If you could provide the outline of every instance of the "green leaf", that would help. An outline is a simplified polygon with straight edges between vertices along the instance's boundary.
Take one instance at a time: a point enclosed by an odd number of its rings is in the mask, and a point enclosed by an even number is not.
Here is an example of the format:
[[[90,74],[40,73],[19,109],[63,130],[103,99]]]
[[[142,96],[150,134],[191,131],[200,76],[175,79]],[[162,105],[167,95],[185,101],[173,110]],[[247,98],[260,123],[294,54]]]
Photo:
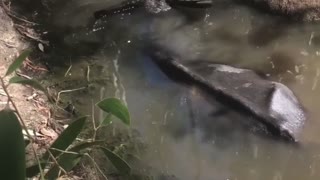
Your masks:
[[[101,148],[106,156],[117,170],[121,173],[125,175],[126,175],[130,174],[131,170],[131,168],[125,160],[124,160],[116,154],[108,149],[104,148]]]
[[[74,141],[78,135],[79,135],[83,128],[87,117],[82,117],[76,120],[65,129],[54,142],[51,146],[50,148],[53,148],[58,149],[63,151],[67,149]],[[61,154],[61,152],[53,150],[50,150],[53,156],[55,157],[59,154]]]
[[[5,76],[7,76],[13,72],[18,68],[20,67],[24,60],[28,57],[31,52],[31,50],[26,50],[20,54],[8,68],[6,73]]]
[[[17,84],[28,85],[34,88],[42,91],[46,93],[48,92],[46,90],[38,81],[30,79],[26,79],[21,77],[15,76],[16,77],[12,77],[9,81],[9,83],[13,84],[13,83]]]
[[[58,163],[60,166],[61,167],[67,172],[71,171],[80,161],[83,156],[84,155],[78,154],[69,154],[65,153],[59,158]],[[55,165],[46,173],[45,178],[46,179],[50,180],[54,180],[58,179],[60,172],[60,168],[56,165]]]
[[[26,171],[25,173],[26,168],[25,163],[26,163],[25,156],[25,145],[21,127],[18,119],[15,114],[12,110],[5,109],[5,110],[0,111],[0,160],[1,158],[0,165],[0,169],[1,179],[25,180],[26,176]]]
[[[99,127],[106,126],[110,125],[112,122],[112,116],[110,113],[103,119],[105,120],[101,121],[100,125],[99,126]]]
[[[81,132],[83,128],[85,123],[86,117],[82,117],[76,120],[65,129],[59,136],[51,146],[49,149],[49,150],[54,157],[57,158],[58,155],[62,154],[61,152],[50,148],[53,148],[58,149],[62,151],[66,150],[72,143],[80,133]],[[30,177],[29,175],[31,175],[38,174],[40,171],[38,167],[31,167],[33,168],[29,170],[30,172],[29,174],[28,172],[28,177]],[[42,159],[43,161],[47,161],[50,156],[49,152],[47,152],[43,155]],[[46,163],[45,162],[44,167],[48,164]]]
[[[26,176],[29,178],[31,178],[39,174],[40,170],[39,169],[39,164],[36,164],[32,165],[26,168]],[[45,162],[41,163],[40,164],[42,169],[44,169],[46,167],[47,163],[43,163]]]
[[[76,120],[67,127],[59,136],[53,143],[49,149],[53,156],[56,157],[62,152],[55,150],[53,149],[58,149],[62,151],[66,150],[72,143],[80,133],[84,127],[85,121],[87,117],[82,117]],[[49,152],[47,152],[43,155],[42,159],[46,160],[47,159],[48,159],[50,155]]]
[[[109,99],[105,99],[97,103],[97,106],[104,111],[113,115],[120,119],[124,124],[129,125],[130,125],[130,117],[129,112],[127,108],[119,99],[113,98],[107,98]]]

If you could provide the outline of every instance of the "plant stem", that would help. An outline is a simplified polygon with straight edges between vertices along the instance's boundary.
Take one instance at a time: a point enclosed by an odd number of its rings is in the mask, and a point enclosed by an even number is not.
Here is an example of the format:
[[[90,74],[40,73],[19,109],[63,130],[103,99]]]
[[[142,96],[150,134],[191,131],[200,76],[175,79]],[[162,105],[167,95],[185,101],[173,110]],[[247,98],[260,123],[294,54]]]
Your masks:
[[[59,164],[57,160],[53,155],[49,149],[48,151],[47,151],[54,162],[56,166],[58,166],[61,171],[65,174],[67,175],[68,174],[66,170]]]
[[[4,82],[3,77],[1,77],[0,80],[1,81],[1,85],[4,91],[7,96],[8,100],[9,103],[10,101],[16,113],[20,120],[20,122],[22,125],[22,126],[26,132],[26,133],[31,140],[34,141],[33,137],[30,134],[25,123],[22,118],[22,117],[19,112],[17,107],[11,97],[7,89],[7,87]]]

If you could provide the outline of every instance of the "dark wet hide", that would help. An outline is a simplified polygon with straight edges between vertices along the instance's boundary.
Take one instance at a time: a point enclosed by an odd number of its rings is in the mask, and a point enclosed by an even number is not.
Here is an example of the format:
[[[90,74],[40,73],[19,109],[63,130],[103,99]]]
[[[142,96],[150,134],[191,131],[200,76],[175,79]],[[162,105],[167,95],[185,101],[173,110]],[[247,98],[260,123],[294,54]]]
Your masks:
[[[187,85],[191,89],[192,97],[189,101],[191,125],[203,129],[204,137],[221,136],[232,136],[236,137],[238,132],[253,132],[288,141],[297,142],[306,118],[303,110],[299,102],[291,90],[282,84],[264,79],[251,70],[235,68],[227,65],[215,64],[199,60],[193,61],[182,61],[174,57],[163,51],[153,50],[150,55],[168,77],[174,80]]]

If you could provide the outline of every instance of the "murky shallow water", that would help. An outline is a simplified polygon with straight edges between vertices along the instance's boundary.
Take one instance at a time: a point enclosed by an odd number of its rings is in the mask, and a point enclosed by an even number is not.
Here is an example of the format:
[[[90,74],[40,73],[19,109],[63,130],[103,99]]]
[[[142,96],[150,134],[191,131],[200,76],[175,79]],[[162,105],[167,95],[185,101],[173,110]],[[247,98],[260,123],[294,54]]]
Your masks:
[[[315,180],[320,178],[320,114],[318,110],[320,97],[320,85],[318,81],[320,74],[320,35],[318,31],[320,25],[312,24],[290,23],[283,19],[262,14],[242,6],[225,3],[221,3],[208,10],[205,17],[189,22],[185,18],[180,12],[173,11],[157,15],[151,15],[141,11],[137,11],[130,15],[110,17],[93,30],[82,32],[75,30],[73,35],[66,36],[65,40],[67,44],[75,45],[90,42],[105,44],[105,48],[98,49],[95,57],[100,63],[105,62],[113,65],[118,89],[117,96],[125,98],[132,116],[133,127],[138,129],[147,140],[150,149],[141,159],[161,172],[175,175],[178,179],[193,180],[210,180],[214,179],[221,180],[271,180],[297,180],[306,179]],[[291,88],[301,101],[308,113],[308,121],[302,134],[301,147],[297,148],[280,142],[272,141],[246,134],[236,132],[230,140],[228,132],[222,132],[223,136],[216,136],[215,131],[220,131],[209,125],[210,121],[202,122],[202,118],[208,119],[211,110],[207,98],[196,93],[169,80],[141,51],[143,47],[151,39],[172,49],[186,59],[199,59],[241,67],[249,68],[268,75],[270,79],[282,82]],[[62,26],[74,20],[74,16],[65,15],[62,20],[60,14],[56,20]],[[194,128],[194,123],[205,123],[201,128]],[[190,108],[194,114],[191,119]],[[98,9],[91,5],[89,9]]]

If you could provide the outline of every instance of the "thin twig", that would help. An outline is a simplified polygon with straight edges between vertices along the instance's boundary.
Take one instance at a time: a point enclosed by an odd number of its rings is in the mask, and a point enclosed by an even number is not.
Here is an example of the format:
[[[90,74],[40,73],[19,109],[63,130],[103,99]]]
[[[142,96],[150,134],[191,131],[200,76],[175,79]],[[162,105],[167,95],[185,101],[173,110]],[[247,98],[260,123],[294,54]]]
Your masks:
[[[59,92],[57,97],[56,104],[57,104],[60,99],[60,95],[63,93],[68,93],[81,90],[88,88],[86,87],[81,87],[79,88],[67,90],[63,90]]]
[[[38,25],[38,23],[32,22],[25,19],[21,18],[17,16],[12,13],[13,11],[9,9],[7,5],[5,4],[4,0],[2,0],[2,5],[7,14],[12,17],[23,22],[33,25]],[[10,1],[9,4],[10,6]]]
[[[40,37],[35,36],[32,34],[31,34],[28,32],[26,30],[27,27],[21,25],[15,24],[16,30],[22,35],[31,39],[32,40],[39,42],[46,45],[49,45],[49,41],[42,40]]]
[[[65,77],[68,75],[72,67],[72,63],[67,70],[64,76]]]
[[[108,178],[107,177],[99,167],[93,158],[87,153],[83,154],[86,155],[88,158],[89,156],[89,158],[93,163],[94,165],[105,179],[108,180]]]
[[[54,161],[55,165],[57,165],[61,171],[65,174],[68,174],[66,170],[60,165],[59,164],[54,156],[51,152],[50,149],[48,152],[53,161]]]
[[[5,96],[7,96],[7,94],[0,90],[0,95]]]
[[[19,47],[12,42],[11,43],[6,41],[7,40],[4,40],[0,39],[0,41],[1,41],[9,48],[15,48]]]
[[[94,103],[92,99],[91,102],[92,100],[92,110],[91,108],[92,114],[92,119],[91,117],[93,126],[94,132],[92,139],[93,137],[93,141],[95,141],[97,132],[96,124],[95,120],[95,116],[94,109],[95,111],[94,107]]]
[[[90,80],[90,65],[88,65],[87,68],[87,72],[86,76],[88,83]]]
[[[16,72],[17,75],[24,78],[31,80],[33,79],[29,76],[18,72]]]
[[[69,154],[80,155],[80,154],[75,152],[62,150],[55,148],[51,148],[49,149],[53,150],[63,153]]]
[[[9,92],[8,91],[4,82],[3,78],[0,78],[1,84],[2,87],[4,91],[8,98],[8,102],[9,101],[11,102],[14,109],[16,113],[19,118],[20,122],[25,130],[26,130],[27,134],[30,139],[34,140],[32,136],[29,134],[27,130],[28,130],[26,125],[22,118],[21,114],[19,112],[17,107],[14,102],[10,96]]]
[[[312,42],[314,37],[314,33],[313,31],[310,35],[309,42],[308,43],[310,47],[312,44]]]

